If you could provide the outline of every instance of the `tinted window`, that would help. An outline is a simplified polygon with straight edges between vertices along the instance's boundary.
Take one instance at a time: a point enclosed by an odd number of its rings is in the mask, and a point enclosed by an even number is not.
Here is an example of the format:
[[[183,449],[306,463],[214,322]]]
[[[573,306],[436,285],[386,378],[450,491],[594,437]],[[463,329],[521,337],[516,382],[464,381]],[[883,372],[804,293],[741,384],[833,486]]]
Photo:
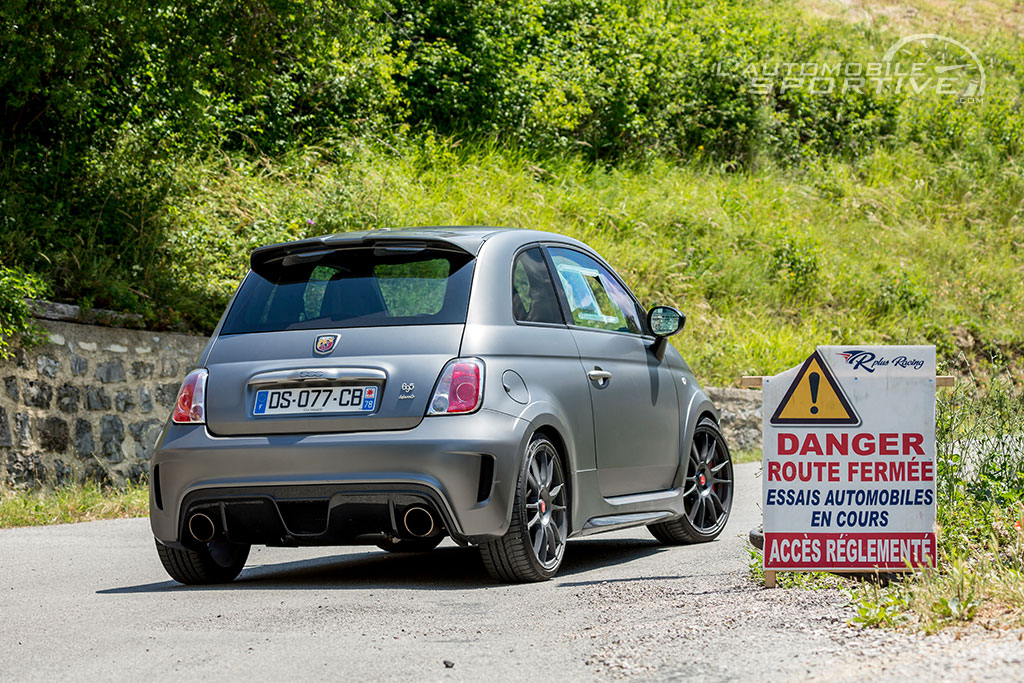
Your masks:
[[[540,248],[531,248],[518,255],[513,266],[513,287],[512,304],[514,317],[517,321],[532,322],[563,323],[553,283]]]
[[[257,267],[246,279],[224,324],[221,334],[228,334],[328,327],[353,327],[465,323],[474,260],[468,254],[425,248],[411,250],[376,247],[338,250],[279,257]]]
[[[582,253],[567,249],[554,248],[550,251],[560,283],[570,307],[574,324],[585,327],[641,334],[641,328],[636,305],[632,298],[604,266]]]
[[[395,264],[380,263],[374,266],[373,276],[376,280],[389,315],[397,317],[403,317],[423,315],[434,315],[440,312],[444,304],[451,264],[447,259],[434,258],[415,262]]]

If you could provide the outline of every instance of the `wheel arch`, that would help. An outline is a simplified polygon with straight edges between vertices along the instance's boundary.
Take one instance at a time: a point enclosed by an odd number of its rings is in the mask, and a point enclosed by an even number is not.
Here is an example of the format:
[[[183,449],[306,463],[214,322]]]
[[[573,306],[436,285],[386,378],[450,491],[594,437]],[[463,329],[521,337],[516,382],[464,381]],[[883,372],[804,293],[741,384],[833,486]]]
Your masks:
[[[691,396],[689,403],[684,412],[684,428],[681,433],[679,456],[679,465],[673,486],[677,487],[681,486],[685,475],[684,463],[692,443],[695,430],[700,421],[706,417],[710,418],[720,427],[720,412],[714,405],[708,396],[701,390],[697,390]]]
[[[568,515],[568,528],[571,532],[573,528],[575,495],[576,489],[575,470],[570,467],[565,441],[557,428],[549,424],[542,424],[535,429],[532,436],[543,435],[554,444],[565,475],[569,502],[567,511]]]
[[[719,417],[709,410],[705,410],[698,415],[696,420],[694,423],[695,426],[701,422],[705,418],[709,418],[713,420],[716,424],[719,424]]]
[[[573,529],[573,521],[578,518],[578,507],[580,503],[580,485],[578,471],[580,463],[577,451],[577,441],[568,421],[562,417],[553,405],[545,401],[539,401],[529,405],[519,417],[528,421],[530,425],[521,444],[516,464],[517,473],[530,441],[536,433],[543,434],[552,440],[558,451],[560,460],[565,474],[569,497],[569,528],[571,533]],[[587,448],[587,440],[584,438],[582,447]]]
[[[578,463],[576,451],[576,440],[567,420],[562,417],[552,404],[545,402],[535,402],[526,408],[518,417],[528,422],[529,426],[526,439],[522,446],[526,446],[534,434],[541,432],[548,434],[559,448],[559,452],[567,473],[575,473]],[[524,447],[520,452],[520,459],[525,451]]]

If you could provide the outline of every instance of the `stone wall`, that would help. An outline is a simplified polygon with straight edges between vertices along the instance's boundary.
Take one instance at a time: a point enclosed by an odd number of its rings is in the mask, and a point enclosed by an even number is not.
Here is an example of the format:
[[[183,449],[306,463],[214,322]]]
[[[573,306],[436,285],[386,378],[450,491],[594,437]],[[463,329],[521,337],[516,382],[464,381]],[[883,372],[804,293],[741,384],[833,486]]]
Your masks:
[[[0,377],[4,383],[0,395],[0,482],[11,488],[40,488],[89,479],[115,484],[142,480],[148,471],[152,449],[174,403],[181,380],[193,366],[207,339],[188,335],[124,329],[46,320],[38,321],[49,333],[49,343],[17,354],[13,361],[0,362]]]
[[[732,451],[745,450],[761,451],[762,445],[762,391],[747,389],[707,387],[706,391],[713,402],[720,411],[721,415],[720,421],[723,432]]]

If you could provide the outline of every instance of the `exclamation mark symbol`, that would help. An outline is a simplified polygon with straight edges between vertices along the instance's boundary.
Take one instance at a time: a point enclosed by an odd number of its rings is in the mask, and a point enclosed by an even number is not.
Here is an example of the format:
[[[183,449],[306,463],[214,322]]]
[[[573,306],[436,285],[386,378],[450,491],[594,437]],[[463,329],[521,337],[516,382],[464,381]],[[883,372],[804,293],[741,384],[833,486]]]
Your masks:
[[[810,386],[811,394],[812,404],[816,404],[817,402],[819,386],[821,377],[819,373],[815,372],[811,372],[808,377]],[[816,405],[812,405],[810,412],[812,415],[817,414],[819,410]]]

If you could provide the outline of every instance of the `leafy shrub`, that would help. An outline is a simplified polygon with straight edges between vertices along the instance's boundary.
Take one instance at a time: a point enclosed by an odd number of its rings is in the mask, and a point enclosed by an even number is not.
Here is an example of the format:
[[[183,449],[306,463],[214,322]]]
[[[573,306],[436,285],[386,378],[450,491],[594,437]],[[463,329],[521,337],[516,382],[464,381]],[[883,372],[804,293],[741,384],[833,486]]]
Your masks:
[[[165,248],[170,224],[165,205],[178,157],[216,148],[278,153],[295,145],[389,127],[404,109],[394,78],[400,56],[386,53],[382,5],[375,2],[272,0],[216,1],[170,0],[154,4],[117,0],[89,2],[15,0],[0,7],[0,101],[0,249],[8,264],[47,274],[59,299],[89,300],[96,305],[145,313],[151,322],[159,322],[173,299],[184,293],[175,289]]]
[[[1024,508],[1024,395],[1004,380],[994,380],[985,388],[970,382],[960,382],[956,388],[939,393],[937,408],[937,521],[939,529],[939,566],[884,589],[866,582],[853,592],[853,604],[858,613],[851,622],[866,626],[895,626],[912,618],[920,628],[930,631],[974,619],[985,601],[1000,606],[988,611],[1008,626],[1024,623]]]
[[[7,268],[0,268],[0,359],[9,359],[13,357],[13,344],[20,344],[24,346],[30,346],[40,343],[44,338],[44,332],[34,321],[26,299],[45,297],[49,289],[38,276],[15,269]]]
[[[894,273],[883,282],[880,287],[873,303],[874,310],[880,315],[918,310],[925,306],[928,300],[928,295],[913,278],[904,273]]]
[[[808,241],[787,236],[782,238],[780,243],[772,251],[770,259],[770,271],[783,285],[788,292],[805,294],[814,286],[819,269],[818,248]]]

